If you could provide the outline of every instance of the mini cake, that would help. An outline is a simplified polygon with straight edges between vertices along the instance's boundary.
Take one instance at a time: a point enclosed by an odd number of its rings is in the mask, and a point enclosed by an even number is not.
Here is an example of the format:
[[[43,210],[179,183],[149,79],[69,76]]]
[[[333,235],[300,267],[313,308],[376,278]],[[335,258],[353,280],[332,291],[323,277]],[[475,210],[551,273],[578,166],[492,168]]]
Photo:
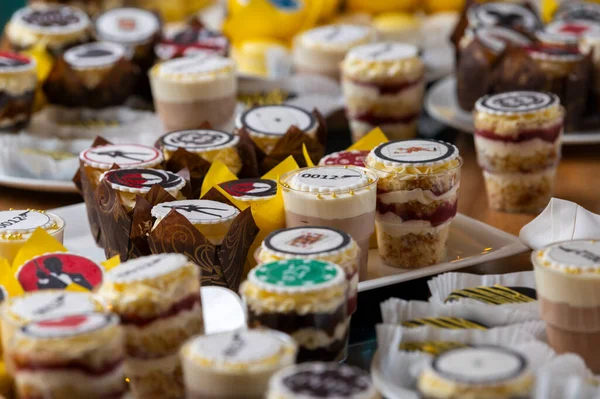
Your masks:
[[[188,25],[178,26],[172,28],[166,27],[160,42],[155,47],[155,51],[159,59],[164,61],[176,58],[191,56],[207,52],[211,52],[223,56],[227,56],[229,47],[229,41],[223,34],[210,30],[198,22],[194,21],[195,22]]]
[[[406,321],[402,323],[402,326],[408,328],[416,328],[426,326],[428,326],[445,329],[466,329],[487,330],[487,327],[483,326],[482,324],[461,318],[451,317],[431,317],[429,318],[424,318]]]
[[[345,151],[335,152],[325,156],[320,160],[319,165],[347,165],[363,167],[365,166],[365,160],[369,153],[369,151],[363,150],[352,150],[350,151]]]
[[[583,357],[587,365],[595,374],[600,373],[600,358],[597,351],[600,334],[600,298],[598,294],[600,286],[600,241],[592,240],[580,240],[557,243],[533,252],[532,257],[534,267],[541,317],[546,323],[546,332],[550,345],[559,353],[574,352]]]
[[[316,133],[319,127],[318,121],[312,114],[305,110],[291,105],[265,105],[252,108],[240,114],[236,120],[236,129],[245,128],[252,139],[261,150],[268,154],[272,151],[276,144],[287,132],[291,126],[295,126],[310,137],[316,138]]]
[[[532,33],[540,28],[541,23],[537,15],[530,9],[520,4],[508,2],[489,2],[489,3],[471,6],[468,10],[467,15],[469,27],[474,28],[494,26],[501,26],[525,33]]]
[[[521,354],[510,349],[497,346],[477,346],[452,349],[442,353],[433,359],[430,365],[420,375],[418,381],[418,389],[423,399],[453,399],[476,398],[512,399],[522,399],[529,398],[534,384],[534,378],[529,368],[527,359]]]
[[[346,110],[354,142],[358,140],[376,127],[380,127],[387,137],[394,139],[414,137],[417,131],[417,123],[421,109],[425,86],[424,73],[424,65],[418,55],[418,48],[411,45],[389,42],[365,45],[353,48],[347,55],[342,65],[342,88],[346,106]]]
[[[318,167],[305,168],[287,173],[280,178],[282,188],[287,227],[323,226],[335,228],[350,234],[360,248],[360,263],[359,276],[362,281],[367,278],[367,269],[369,242],[370,238],[374,231],[377,177],[366,169],[352,166],[316,166]]]
[[[266,329],[255,329],[200,336],[190,340],[182,347],[181,354],[183,372],[186,389],[186,397],[190,399],[213,397],[233,399],[262,399],[267,391],[269,380],[274,373],[283,368],[294,364],[297,351],[297,344],[286,334]]]
[[[333,398],[356,399],[380,399],[381,397],[377,392],[372,383],[368,373],[357,368],[342,364],[313,362],[287,368],[274,375],[269,385],[267,399],[318,399]]]
[[[207,122],[216,127],[222,126],[232,118],[236,107],[236,100],[237,82],[233,61],[213,54],[204,54],[191,57],[187,57],[163,62],[156,65],[149,72],[155,107],[161,119],[168,130],[197,129]]]
[[[338,80],[340,75],[340,66],[347,52],[355,46],[365,44],[373,41],[375,36],[373,29],[367,26],[339,24],[341,25],[330,25],[318,27],[304,32],[294,38],[293,51],[293,61],[296,72],[300,73],[317,74],[326,76]]]
[[[84,313],[73,315],[56,317],[33,322],[25,325],[16,334],[10,345],[8,354],[15,365],[15,380],[17,395],[22,398],[41,398],[50,397],[58,399],[84,398],[95,399],[108,398],[120,398],[128,391],[123,371],[123,363],[125,356],[123,342],[123,332],[119,324],[119,319],[115,314],[97,313]]]
[[[569,1],[561,3],[553,18],[556,20],[587,20],[600,22],[600,5],[596,3],[584,1]]]
[[[271,200],[277,195],[277,181],[266,179],[257,179],[249,178],[247,179],[242,179],[234,180],[222,183],[219,186],[236,200],[250,203]]]
[[[104,276],[104,268],[95,262],[85,257],[72,253],[58,252],[54,252],[35,257],[18,267],[15,276],[25,292],[28,292],[47,289],[66,289],[75,286],[80,289],[86,289],[91,291],[101,284]]]
[[[37,82],[37,74],[35,61],[25,56],[10,52],[0,51],[0,96],[3,100],[0,104],[0,132],[16,132],[27,126],[31,117]]]
[[[421,21],[419,17],[412,13],[392,12],[385,12],[374,17],[372,23],[377,33],[377,37],[378,41],[389,42],[396,42],[410,44],[421,47],[423,39],[421,29]]]
[[[72,46],[89,41],[89,35],[88,31],[90,22],[86,14],[82,11],[75,8],[53,4],[49,5],[38,4],[18,10],[12,17],[6,28],[6,36],[13,49],[17,51],[27,50],[41,42],[50,52],[57,54]]]
[[[368,156],[366,162],[369,168],[379,176],[377,187],[377,208],[376,219],[378,248],[381,258],[390,266],[402,268],[416,268],[428,266],[441,262],[445,256],[445,246],[448,238],[451,222],[457,213],[458,191],[460,184],[461,159],[457,148],[445,142],[423,139],[393,141],[379,145]]]
[[[260,265],[251,270],[246,281],[240,286],[240,292],[248,308],[248,323],[250,328],[263,327],[279,330],[290,335],[299,344],[298,361],[321,360],[332,361],[341,359],[347,344],[349,328],[349,319],[347,311],[347,284],[344,271],[338,266],[331,263],[315,260],[289,259]]]
[[[137,195],[144,195],[148,193],[154,185],[158,185],[174,197],[178,199],[184,199],[180,190],[186,185],[186,181],[180,176],[168,171],[153,169],[142,169],[135,168],[131,169],[119,169],[108,171],[102,174],[101,179],[108,182],[113,189],[118,192],[121,202],[129,212],[135,207]]]
[[[524,303],[535,302],[537,299],[536,289],[528,287],[505,287],[497,284],[493,286],[483,286],[470,288],[460,289],[452,291],[444,301],[446,303],[454,302],[463,299],[470,299],[491,305],[499,305],[517,303]]]
[[[18,252],[23,246],[27,240],[37,228],[41,228],[51,235],[59,242],[63,242],[65,222],[63,219],[56,215],[42,211],[30,209],[26,210],[14,210],[0,211],[0,258],[4,258],[11,264]]]
[[[175,210],[182,215],[203,234],[205,238],[215,245],[221,244],[233,221],[237,217],[240,212],[236,207],[220,202],[209,200],[181,200],[183,201],[165,202],[157,205],[153,207],[151,213],[156,220],[153,229],[168,215],[171,210]]]
[[[237,151],[236,147],[239,141],[237,136],[217,130],[209,129],[188,130],[178,131],[168,133],[160,138],[157,144],[162,150],[166,160],[170,159],[175,151],[181,148],[191,153],[196,154],[208,162],[220,161],[228,167],[232,173],[237,174],[241,170],[242,162]]]
[[[447,351],[459,348],[465,348],[469,346],[461,342],[447,341],[421,341],[419,342],[404,342],[400,344],[399,348],[401,351],[414,352],[420,352],[432,355],[433,356],[437,356]]]
[[[348,298],[348,311],[351,316],[356,311],[359,276],[360,248],[348,233],[329,227],[296,227],[277,230],[269,234],[262,243],[256,257],[257,263],[259,264],[288,259],[315,259],[336,264],[344,270],[349,285]]]
[[[111,310],[119,315],[125,332],[126,350],[125,372],[135,397],[179,398],[183,396],[183,379],[179,356],[180,346],[191,336],[203,333],[203,322],[200,295],[200,284],[199,267],[180,254],[160,254],[135,259],[124,263],[112,269],[105,275],[105,280],[97,293],[111,306]]]
[[[474,116],[475,124],[475,140],[478,162],[484,173],[489,204],[492,209],[514,212],[535,212],[545,207],[552,196],[555,172],[561,156],[561,140],[563,129],[564,111],[557,96],[549,93],[535,92],[509,92],[481,98],[477,103]]]

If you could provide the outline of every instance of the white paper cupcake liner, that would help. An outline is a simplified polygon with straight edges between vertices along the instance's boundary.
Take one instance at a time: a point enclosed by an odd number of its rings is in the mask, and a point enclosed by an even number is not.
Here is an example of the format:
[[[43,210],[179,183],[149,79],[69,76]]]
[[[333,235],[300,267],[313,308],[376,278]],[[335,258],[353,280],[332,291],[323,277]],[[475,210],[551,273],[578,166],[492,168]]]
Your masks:
[[[532,399],[600,399],[600,388],[592,384],[590,379],[580,377],[575,375],[565,376],[540,372],[537,376],[533,395]]]

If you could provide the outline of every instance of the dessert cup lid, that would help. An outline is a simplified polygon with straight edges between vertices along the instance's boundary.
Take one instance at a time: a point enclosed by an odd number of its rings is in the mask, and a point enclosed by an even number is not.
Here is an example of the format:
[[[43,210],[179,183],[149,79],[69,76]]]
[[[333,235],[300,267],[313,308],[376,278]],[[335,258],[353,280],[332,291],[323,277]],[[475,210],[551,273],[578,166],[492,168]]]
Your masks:
[[[133,168],[129,169],[121,169],[111,170],[103,173],[100,180],[106,180],[114,190],[125,192],[144,194],[149,192],[154,185],[159,185],[168,192],[174,192],[178,191],[184,187],[186,182],[182,177],[174,173],[164,170],[141,168]]]
[[[546,92],[526,91],[517,91],[485,96],[481,98],[476,102],[475,109],[480,112],[496,115],[508,115],[532,113],[548,109],[548,108],[560,106],[560,100],[555,94]]]
[[[45,212],[31,209],[25,210],[12,210],[0,211],[0,234],[30,233],[39,227],[45,230],[53,228],[58,219],[62,221],[58,216],[52,215]]]
[[[260,265],[252,269],[248,276],[248,281],[266,291],[292,294],[304,292],[322,291],[346,283],[346,277],[344,272],[339,266],[332,263],[313,259],[309,260],[296,258],[271,262]]]
[[[568,274],[573,274],[577,275],[582,274],[596,276],[600,270],[600,240],[576,240],[556,243],[542,249],[534,252],[532,256],[534,263],[539,267],[543,267]]]
[[[95,42],[93,43],[88,43],[73,47],[66,51],[63,56],[66,62],[72,67],[77,69],[81,69],[101,67],[112,66],[120,60],[127,57],[127,51],[125,47],[117,43],[103,42]]]
[[[20,9],[14,13],[11,19],[11,23],[16,23],[26,27],[28,29],[40,34],[55,35],[60,35],[78,32],[87,29],[90,23],[88,16],[81,10],[77,8],[62,5],[50,4],[40,4]]]
[[[441,141],[429,139],[410,139],[408,140],[399,140],[387,142],[379,145],[369,154],[369,158],[373,158],[377,161],[388,167],[412,166],[425,166],[443,164],[459,158],[459,151],[454,145]]]
[[[342,51],[348,50],[350,46],[364,41],[373,35],[373,29],[367,26],[343,24],[333,24],[314,28],[301,34],[300,41],[304,44],[308,46],[320,47],[321,46]]]
[[[5,73],[9,73],[29,71],[34,70],[36,66],[36,63],[34,59],[21,54],[16,53],[7,51],[0,51],[0,74]]]
[[[563,2],[554,16],[554,20],[585,20],[600,21],[600,5],[596,3],[580,1],[569,1],[567,2]]]
[[[136,44],[143,43],[151,39],[161,28],[161,23],[159,17],[152,12],[138,8],[114,8],[103,13],[98,16],[95,21],[95,26],[96,34],[100,39],[125,44]]]
[[[216,79],[217,73],[227,73],[233,76],[234,67],[234,63],[231,59],[223,57],[213,52],[202,51],[203,52],[187,57],[173,59],[156,64],[152,69],[152,73],[163,78],[177,80],[183,82],[205,81]]]
[[[300,258],[315,258],[334,255],[342,252],[352,247],[353,243],[350,235],[340,230],[329,227],[297,227],[277,230],[269,234],[262,243],[262,250],[267,251],[278,257],[283,258],[299,257]]]
[[[155,166],[163,161],[162,153],[156,148],[137,144],[111,144],[107,145],[99,146],[89,148],[81,152],[79,156],[81,161],[94,168],[108,170],[115,164],[122,168],[142,168]]]
[[[105,274],[105,280],[119,284],[128,284],[151,279],[163,276],[185,267],[190,263],[185,255],[177,254],[157,254],[137,258],[123,263],[113,268]]]
[[[171,151],[176,151],[179,147],[191,152],[201,152],[217,150],[235,146],[239,141],[239,137],[232,134],[217,130],[211,129],[193,129],[191,130],[184,130],[171,132],[162,136],[159,141],[162,148]]]
[[[253,178],[246,179],[241,179],[229,181],[219,184],[221,188],[235,199],[242,201],[247,201],[268,200],[274,197],[277,193],[277,182],[273,180]]]
[[[109,327],[117,326],[120,321],[117,315],[110,313],[84,313],[82,314],[77,314],[61,316],[32,322],[21,327],[21,332],[27,336],[39,339],[48,339],[65,338],[83,335],[97,331]]]
[[[153,207],[151,213],[154,218],[161,219],[165,217],[173,209],[188,219],[193,224],[215,224],[227,222],[235,218],[240,212],[236,207],[221,202],[209,200],[182,200],[180,201],[164,202]]]
[[[248,129],[250,133],[259,134],[270,136],[281,136],[285,135],[291,126],[295,126],[299,129],[305,132],[311,132],[316,129],[318,123],[315,117],[309,112],[299,107],[288,105],[265,105],[251,108],[240,114],[236,121],[236,127],[241,128],[243,127]]]
[[[414,45],[392,42],[383,42],[381,43],[375,43],[358,46],[349,51],[346,57],[346,61],[387,62],[400,61],[417,57],[419,52],[418,48]]]
[[[349,151],[343,151],[335,152],[325,156],[320,160],[319,165],[347,165],[363,167],[365,166],[365,161],[370,151],[364,150],[351,150]]]
[[[377,178],[365,168],[350,166],[333,165],[329,166],[318,166],[303,168],[289,173],[283,176],[281,181],[285,188],[307,193],[320,194],[327,194],[344,193],[364,188],[373,183]]]

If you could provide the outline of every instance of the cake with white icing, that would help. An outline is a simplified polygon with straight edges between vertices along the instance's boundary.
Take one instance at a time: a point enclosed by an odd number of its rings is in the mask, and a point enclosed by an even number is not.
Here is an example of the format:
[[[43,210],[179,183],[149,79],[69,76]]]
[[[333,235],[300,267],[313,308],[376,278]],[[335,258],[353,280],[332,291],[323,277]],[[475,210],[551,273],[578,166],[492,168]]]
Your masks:
[[[391,266],[403,268],[418,268],[432,265],[443,261],[451,223],[457,212],[458,191],[460,184],[460,171],[462,162],[458,150],[454,145],[440,141],[427,139],[394,140],[380,145],[367,156],[366,165],[378,175],[376,224],[378,247],[379,253],[385,263]]]
[[[35,92],[37,81],[36,63],[32,58],[16,53],[5,51],[0,51],[0,97],[4,98],[0,106],[0,132],[16,132],[25,127],[29,122],[33,108]]]
[[[130,379],[130,385],[135,397],[147,397],[151,395],[167,398],[179,398],[183,396],[183,383],[179,354],[180,346],[190,337],[203,333],[203,322],[200,295],[200,269],[183,255],[177,254],[161,254],[138,258],[118,265],[107,273],[98,293],[111,307],[112,311],[119,315],[125,332],[126,352],[125,372]]]
[[[262,329],[242,330],[196,337],[188,341],[182,348],[181,354],[184,378],[186,389],[186,397],[190,399],[212,397],[231,399],[262,399],[266,393],[270,377],[279,370],[294,364],[297,351],[297,345],[292,338],[285,334],[272,330]]]
[[[78,77],[87,89],[91,89],[95,88],[103,82],[107,75],[119,61],[129,59],[129,53],[125,47],[119,44],[108,42],[95,42],[76,46],[66,51],[63,57],[65,61]]]

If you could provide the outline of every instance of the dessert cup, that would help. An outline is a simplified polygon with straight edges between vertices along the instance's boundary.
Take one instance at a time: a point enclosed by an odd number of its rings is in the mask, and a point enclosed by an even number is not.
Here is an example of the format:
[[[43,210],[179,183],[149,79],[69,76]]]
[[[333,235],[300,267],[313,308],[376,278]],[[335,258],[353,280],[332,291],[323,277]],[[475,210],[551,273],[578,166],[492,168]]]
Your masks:
[[[457,147],[441,141],[421,139],[391,141],[374,148],[367,158],[366,163],[370,170],[378,175],[376,224],[377,238],[379,254],[386,264],[400,268],[418,268],[432,265],[441,262],[445,256],[445,246],[447,241],[451,223],[457,212],[458,191],[460,184],[460,174],[462,162]]]
[[[156,65],[150,70],[149,75],[155,107],[167,130],[174,130],[197,129],[207,122],[212,126],[219,127],[228,122],[235,112],[237,83],[233,61],[210,53],[204,53],[196,56],[181,58],[163,62]]]
[[[283,196],[287,227],[298,227],[317,226],[330,227],[341,230],[349,234],[356,242],[360,248],[360,265],[359,274],[360,280],[366,279],[368,258],[369,240],[375,228],[376,187],[377,179],[376,175],[364,168],[349,166],[317,166],[296,170],[283,175],[280,179]]]
[[[492,209],[511,212],[536,212],[544,208],[552,196],[555,174],[561,155],[561,140],[563,132],[564,111],[557,96],[549,93],[520,91],[483,97],[477,102],[474,116],[475,122],[475,143],[478,162],[483,171],[489,205]]]
[[[264,201],[268,201],[274,198],[277,193],[277,184],[276,180],[247,178],[229,181],[219,184],[221,188],[235,199],[235,200],[245,202],[250,204]]]
[[[349,319],[347,311],[347,283],[344,271],[335,264],[314,260],[291,259],[262,264],[251,270],[246,281],[240,286],[240,292],[248,308],[248,324],[250,328],[263,327],[278,330],[290,335],[299,345],[298,362],[304,362],[313,360],[334,361],[342,360],[347,342],[349,330]]]
[[[354,142],[378,126],[391,139],[413,138],[416,134],[417,121],[421,111],[425,85],[424,74],[424,65],[418,55],[417,46],[388,42],[364,45],[354,48],[347,54],[342,65],[342,88],[346,105],[346,110]]]
[[[27,126],[31,117],[34,101],[37,79],[36,64],[34,60],[16,53],[0,51],[0,97],[4,99],[0,105],[0,132],[16,132]]]

